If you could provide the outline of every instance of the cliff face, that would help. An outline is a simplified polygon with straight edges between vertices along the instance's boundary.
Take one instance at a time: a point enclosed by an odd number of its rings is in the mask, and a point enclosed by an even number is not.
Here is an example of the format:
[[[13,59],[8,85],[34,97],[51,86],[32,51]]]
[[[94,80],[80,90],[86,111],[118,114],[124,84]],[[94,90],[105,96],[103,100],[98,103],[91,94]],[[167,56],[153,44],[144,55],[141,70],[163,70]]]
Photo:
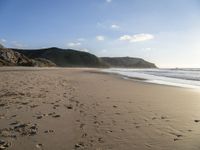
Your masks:
[[[155,64],[151,63],[140,58],[126,57],[102,57],[101,59],[108,65],[111,67],[127,68],[157,68]]]
[[[0,44],[0,49],[4,48],[4,46]]]
[[[13,65],[26,66],[31,66],[32,62],[30,59],[23,55],[17,52],[13,51],[10,49],[4,48],[0,48],[0,64],[2,65],[15,66]]]
[[[4,48],[2,45],[0,48],[0,66],[54,66],[56,65],[51,62],[47,60],[43,59],[35,60],[31,59],[20,53],[7,48]]]

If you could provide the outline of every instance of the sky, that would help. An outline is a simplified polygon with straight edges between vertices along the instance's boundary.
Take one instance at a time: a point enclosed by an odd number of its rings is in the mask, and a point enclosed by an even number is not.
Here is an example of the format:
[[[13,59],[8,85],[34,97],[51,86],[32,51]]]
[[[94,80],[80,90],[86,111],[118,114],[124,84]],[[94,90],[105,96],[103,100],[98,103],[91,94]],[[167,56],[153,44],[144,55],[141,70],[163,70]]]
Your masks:
[[[108,56],[113,57],[120,56],[139,57],[155,63],[158,67],[196,67],[200,68],[200,0],[0,0],[0,43],[7,47],[25,48],[29,49],[38,48],[55,47],[75,49],[92,53],[98,56]]]

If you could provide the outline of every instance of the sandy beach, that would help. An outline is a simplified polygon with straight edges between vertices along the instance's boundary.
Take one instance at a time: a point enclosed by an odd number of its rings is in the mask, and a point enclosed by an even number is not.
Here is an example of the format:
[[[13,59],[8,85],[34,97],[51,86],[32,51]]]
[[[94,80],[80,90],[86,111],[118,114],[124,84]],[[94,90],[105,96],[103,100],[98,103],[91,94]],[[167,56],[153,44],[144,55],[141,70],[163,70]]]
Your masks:
[[[140,81],[126,80],[119,76],[102,73],[96,69],[89,69],[43,68],[1,67],[0,73],[0,150],[6,149],[11,150],[79,150],[141,150],[200,150],[200,90],[199,90],[144,83]]]

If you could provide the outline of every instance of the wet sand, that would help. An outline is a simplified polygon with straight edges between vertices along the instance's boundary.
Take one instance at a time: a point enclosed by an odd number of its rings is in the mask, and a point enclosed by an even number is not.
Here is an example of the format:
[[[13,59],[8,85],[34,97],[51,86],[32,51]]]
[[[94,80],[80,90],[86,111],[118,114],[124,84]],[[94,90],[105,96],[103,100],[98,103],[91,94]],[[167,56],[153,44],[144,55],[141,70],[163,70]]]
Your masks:
[[[72,69],[56,68],[52,69],[44,68],[28,68],[11,67],[7,68],[0,68],[0,149],[17,150],[73,150],[85,149],[88,150],[152,150],[200,150],[200,90],[173,87],[151,84],[130,80],[123,80],[120,76],[101,73],[94,69]]]

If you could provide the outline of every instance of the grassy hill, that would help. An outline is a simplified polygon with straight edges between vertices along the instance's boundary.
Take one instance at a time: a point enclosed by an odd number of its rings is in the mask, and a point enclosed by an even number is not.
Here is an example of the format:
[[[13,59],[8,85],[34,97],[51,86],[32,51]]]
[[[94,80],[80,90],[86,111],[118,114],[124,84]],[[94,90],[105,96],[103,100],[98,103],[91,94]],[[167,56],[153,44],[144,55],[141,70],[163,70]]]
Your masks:
[[[106,66],[99,58],[92,54],[86,52],[78,51],[70,49],[62,49],[54,47],[50,48],[35,50],[31,50],[13,49],[13,50],[25,55],[26,56],[29,58],[35,59],[36,58],[44,58],[49,60],[53,62],[58,66],[65,67],[106,67]]]
[[[26,58],[29,59],[37,61],[35,64],[39,66],[44,66],[47,64],[53,63],[57,66],[64,67],[97,67],[95,68],[104,67],[111,67],[132,68],[156,68],[156,65],[145,60],[140,58],[126,57],[105,57],[99,58],[96,56],[87,52],[80,51],[69,49],[62,49],[54,47],[51,47],[51,48],[31,50],[29,49],[16,49],[12,48],[12,51],[17,53]]]
[[[129,68],[156,68],[156,65],[147,61],[144,61],[146,60],[140,58],[126,57],[102,57],[101,59],[107,64],[111,67]]]

